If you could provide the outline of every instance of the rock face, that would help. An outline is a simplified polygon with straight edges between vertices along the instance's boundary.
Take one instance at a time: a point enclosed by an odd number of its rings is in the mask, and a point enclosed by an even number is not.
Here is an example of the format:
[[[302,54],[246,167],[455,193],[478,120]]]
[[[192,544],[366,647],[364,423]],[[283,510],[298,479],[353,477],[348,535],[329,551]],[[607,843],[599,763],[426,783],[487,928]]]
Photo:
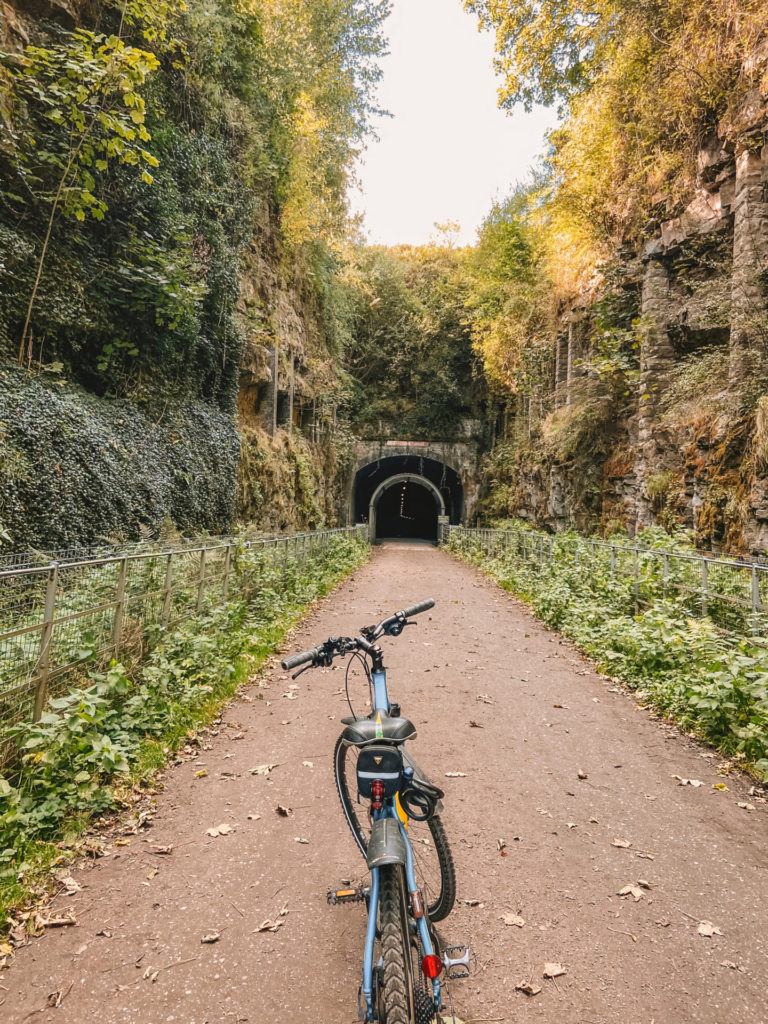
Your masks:
[[[638,364],[622,398],[612,397],[609,411],[599,406],[606,393],[589,384],[595,302],[581,296],[562,311],[557,335],[553,340],[550,391],[539,399],[544,412],[538,424],[531,419],[535,398],[515,416],[526,423],[528,441],[519,443],[505,475],[509,496],[505,510],[556,530],[570,526],[604,531],[616,523],[631,533],[654,523],[692,528],[700,545],[763,554],[768,542],[768,460],[764,456],[768,435],[768,219],[768,145],[764,144],[768,115],[767,97],[754,93],[732,117],[739,131],[721,131],[705,141],[698,156],[696,189],[687,206],[666,217],[650,210],[655,230],[638,251],[617,253],[615,291],[628,296],[634,289]],[[751,57],[750,73],[768,66],[768,42]]]

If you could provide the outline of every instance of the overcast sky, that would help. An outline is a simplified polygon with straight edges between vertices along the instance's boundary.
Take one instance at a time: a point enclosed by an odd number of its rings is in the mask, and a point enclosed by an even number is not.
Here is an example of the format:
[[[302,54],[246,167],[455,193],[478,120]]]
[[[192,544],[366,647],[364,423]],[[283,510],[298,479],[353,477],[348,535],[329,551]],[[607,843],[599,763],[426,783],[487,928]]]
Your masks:
[[[461,0],[394,0],[393,12],[385,26],[390,42],[390,54],[382,63],[384,76],[380,86],[380,105],[395,116],[377,121],[378,142],[370,141],[359,171],[361,190],[352,194],[352,208],[365,214],[365,228],[371,244],[426,243],[434,232],[434,222],[458,221],[461,227],[460,242],[471,243],[494,198],[503,198],[517,181],[524,179],[531,164],[544,149],[544,131],[555,124],[554,112],[542,109],[526,115],[521,108],[510,115],[497,109],[497,81],[492,70],[493,36],[478,32],[476,18],[464,12]]]

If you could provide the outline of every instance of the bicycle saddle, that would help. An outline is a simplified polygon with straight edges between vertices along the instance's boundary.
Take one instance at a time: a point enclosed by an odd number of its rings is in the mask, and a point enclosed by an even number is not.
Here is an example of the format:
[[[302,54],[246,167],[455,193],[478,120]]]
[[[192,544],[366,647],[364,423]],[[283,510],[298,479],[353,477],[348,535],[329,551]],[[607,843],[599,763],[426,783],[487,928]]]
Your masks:
[[[366,718],[343,717],[342,721],[346,726],[342,734],[342,738],[347,744],[361,746],[379,741],[389,742],[398,744],[414,738],[416,734],[416,729],[410,720],[400,717],[391,717],[384,709],[378,709]]]

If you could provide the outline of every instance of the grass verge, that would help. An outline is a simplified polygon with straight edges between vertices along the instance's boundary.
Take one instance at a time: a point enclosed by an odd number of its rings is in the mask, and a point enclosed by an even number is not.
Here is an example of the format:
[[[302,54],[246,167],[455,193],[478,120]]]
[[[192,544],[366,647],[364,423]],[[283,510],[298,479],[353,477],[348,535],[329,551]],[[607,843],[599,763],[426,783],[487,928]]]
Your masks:
[[[57,870],[65,867],[82,849],[79,839],[91,818],[106,811],[131,806],[135,786],[146,786],[175,750],[188,741],[188,733],[212,721],[241,685],[266,661],[307,608],[368,558],[369,546],[358,538],[339,536],[305,562],[291,561],[276,566],[261,552],[254,552],[241,568],[242,587],[234,599],[204,617],[192,620],[168,636],[159,635],[143,663],[130,672],[114,663],[107,672],[93,675],[80,686],[54,701],[38,723],[25,722],[6,730],[20,749],[20,769],[0,782],[0,923],[9,932],[12,941],[0,943],[0,963],[41,926],[33,908],[53,890]]]

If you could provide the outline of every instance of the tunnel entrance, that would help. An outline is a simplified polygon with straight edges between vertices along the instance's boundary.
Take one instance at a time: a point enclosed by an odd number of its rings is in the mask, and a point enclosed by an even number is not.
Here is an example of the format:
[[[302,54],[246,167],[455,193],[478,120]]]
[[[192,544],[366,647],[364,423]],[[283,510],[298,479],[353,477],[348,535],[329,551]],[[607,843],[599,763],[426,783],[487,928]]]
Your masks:
[[[437,497],[431,489],[411,479],[406,479],[386,487],[379,496],[375,511],[375,527],[376,539],[393,538],[409,538],[433,541],[437,540],[437,531],[439,506]]]
[[[384,456],[363,466],[355,475],[352,494],[354,522],[371,522],[371,540],[388,536],[423,538],[433,541],[437,539],[437,515],[445,515],[453,525],[460,522],[463,508],[463,487],[458,473],[443,462],[414,453],[406,455]],[[400,512],[401,498],[404,492],[403,516]]]

